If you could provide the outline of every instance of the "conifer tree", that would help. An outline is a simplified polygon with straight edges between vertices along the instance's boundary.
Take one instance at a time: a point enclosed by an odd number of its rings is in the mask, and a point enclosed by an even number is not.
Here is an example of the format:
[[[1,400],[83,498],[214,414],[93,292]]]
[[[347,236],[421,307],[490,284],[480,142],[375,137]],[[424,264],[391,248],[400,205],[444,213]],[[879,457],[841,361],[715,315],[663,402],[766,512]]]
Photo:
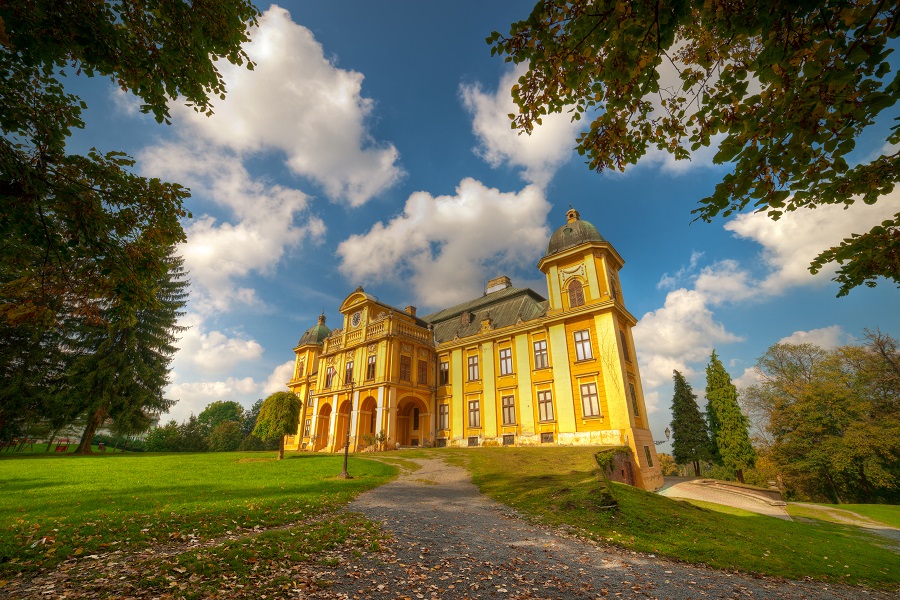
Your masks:
[[[737,391],[730,377],[713,349],[707,369],[707,411],[712,449],[716,454],[715,458],[726,467],[735,471],[739,482],[743,483],[743,469],[754,466],[756,455],[748,436],[749,420],[741,411],[737,399]]]
[[[91,453],[91,440],[96,430],[106,419],[135,421],[134,417],[141,415],[137,420],[149,423],[149,415],[167,411],[174,402],[163,397],[163,389],[168,383],[169,365],[176,350],[177,333],[183,329],[176,323],[186,300],[188,283],[185,279],[182,258],[174,255],[174,248],[169,248],[167,257],[168,271],[163,280],[158,282],[154,300],[140,305],[118,303],[105,310],[101,322],[83,326],[72,346],[80,349],[80,354],[73,362],[67,376],[70,384],[64,393],[79,402],[86,419],[86,426],[77,453]]]
[[[671,423],[673,456],[676,463],[681,464],[691,462],[694,467],[695,476],[700,476],[700,460],[708,460],[710,456],[710,442],[707,424],[700,411],[690,384],[686,381],[680,372],[673,370],[674,390],[672,409],[673,418]]]

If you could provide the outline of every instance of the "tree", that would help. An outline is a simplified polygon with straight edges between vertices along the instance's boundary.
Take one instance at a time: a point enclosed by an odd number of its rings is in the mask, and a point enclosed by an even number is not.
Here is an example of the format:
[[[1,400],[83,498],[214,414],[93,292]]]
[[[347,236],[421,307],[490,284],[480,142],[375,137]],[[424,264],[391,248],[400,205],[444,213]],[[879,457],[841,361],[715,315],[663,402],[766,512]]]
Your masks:
[[[139,414],[149,426],[150,414],[159,414],[169,409],[174,402],[163,397],[163,389],[168,383],[169,366],[176,350],[177,333],[184,329],[176,324],[186,301],[187,289],[182,258],[175,255],[170,247],[167,259],[168,271],[164,279],[156,283],[153,305],[114,304],[102,313],[103,317],[98,323],[85,326],[74,335],[72,346],[81,352],[67,373],[68,384],[62,392],[85,413],[87,422],[77,453],[90,453],[94,432],[110,416],[114,422],[126,418],[134,420]]]
[[[283,460],[284,454],[284,436],[296,433],[298,425],[301,406],[300,400],[295,394],[288,392],[276,392],[271,395],[263,402],[252,434],[265,440],[280,439],[278,458]]]
[[[716,458],[726,467],[734,471],[739,482],[744,483],[743,469],[752,468],[756,455],[748,436],[749,420],[741,411],[738,401],[737,391],[724,367],[714,350],[706,370],[707,384],[706,389],[707,407],[711,444],[716,452]]]
[[[865,331],[866,345],[845,345],[828,351],[810,344],[776,344],[758,359],[756,366],[760,381],[745,392],[746,401],[755,407],[771,439],[767,454],[780,472],[789,492],[797,496],[817,500],[870,502],[875,501],[896,502],[900,497],[900,369],[900,355],[896,340],[877,331]]]
[[[92,150],[83,156],[66,153],[66,142],[73,128],[83,128],[82,111],[87,107],[81,99],[65,91],[64,80],[77,75],[110,77],[122,90],[135,94],[143,101],[142,110],[168,123],[170,100],[182,99],[201,113],[212,113],[212,97],[224,98],[224,82],[215,62],[222,57],[235,65],[251,64],[241,45],[248,40],[249,26],[255,24],[258,11],[248,0],[213,0],[201,3],[178,0],[109,1],[71,0],[67,2],[4,2],[0,8],[0,169],[0,237],[5,240],[0,257],[0,318],[12,324],[27,323],[42,327],[58,327],[57,315],[69,313],[98,318],[103,301],[152,301],[154,282],[165,272],[165,249],[185,238],[179,219],[187,215],[182,206],[188,191],[181,186],[139,177],[128,171],[134,162],[120,153]]]
[[[696,402],[696,396],[693,392],[690,384],[686,381],[681,373],[676,370],[673,372],[674,384],[674,392],[672,404],[673,419],[671,423],[673,456],[675,463],[682,464],[689,462],[693,464],[695,476],[700,477],[700,460],[710,460],[710,442],[707,424],[702,415]]]
[[[212,432],[222,423],[228,421],[239,423],[243,420],[245,411],[243,407],[237,402],[233,401],[215,401],[207,406],[198,416],[198,421],[203,428],[208,432]]]
[[[251,436],[255,426],[263,403],[263,399],[259,399],[245,412],[241,422],[242,431],[245,436]]]
[[[577,140],[577,149],[593,170],[622,169],[640,159],[651,146],[685,160],[692,150],[717,144],[716,164],[733,164],[733,168],[693,213],[706,222],[751,208],[776,220],[787,211],[828,204],[874,203],[893,190],[898,179],[900,128],[889,129],[881,154],[868,159],[851,156],[859,136],[873,128],[879,115],[900,98],[900,74],[888,61],[892,43],[900,33],[900,4],[893,2],[850,2],[834,0],[813,3],[742,1],[724,2],[577,0],[570,2],[539,0],[528,18],[512,24],[508,37],[494,31],[486,41],[508,61],[527,64],[528,70],[511,91],[520,113],[510,115],[513,127],[530,133],[547,113],[569,111],[573,120],[592,119]],[[841,265],[835,278],[841,285],[839,297],[858,285],[874,286],[879,276],[900,283],[900,217],[900,213],[862,234],[853,231],[839,246],[824,250],[809,267],[813,274],[832,261]]]
[[[243,438],[240,426],[236,421],[222,421],[213,429],[209,436],[208,446],[211,451],[218,452],[228,452],[237,450],[241,445]]]

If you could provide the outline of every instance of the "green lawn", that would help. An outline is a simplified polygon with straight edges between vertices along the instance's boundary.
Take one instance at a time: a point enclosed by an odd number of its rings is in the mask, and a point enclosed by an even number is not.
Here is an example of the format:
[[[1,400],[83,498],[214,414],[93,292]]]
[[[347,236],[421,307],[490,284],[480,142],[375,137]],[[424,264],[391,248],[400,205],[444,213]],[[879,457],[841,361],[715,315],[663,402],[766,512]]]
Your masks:
[[[603,508],[599,498],[598,468],[591,448],[558,447],[554,448],[487,448],[451,451],[452,461],[467,465],[482,492],[545,523],[572,527],[589,537],[632,549],[715,567],[798,579],[808,577],[826,581],[892,587],[900,583],[900,555],[884,547],[887,542],[857,528],[822,522],[812,524],[786,521],[742,511],[715,509],[674,500],[620,484],[611,484],[611,490],[619,504],[618,509]]]
[[[355,479],[339,480],[342,456],[298,453],[278,462],[271,452],[180,454],[107,453],[88,457],[52,454],[0,455],[0,575],[52,566],[71,556],[79,556],[110,549],[135,549],[192,536],[203,539],[277,526],[331,513],[360,492],[388,481],[398,470],[390,465],[351,457],[349,470]]]
[[[821,504],[820,506],[831,509],[851,511],[894,528],[900,528],[900,506],[892,505],[866,504]]]

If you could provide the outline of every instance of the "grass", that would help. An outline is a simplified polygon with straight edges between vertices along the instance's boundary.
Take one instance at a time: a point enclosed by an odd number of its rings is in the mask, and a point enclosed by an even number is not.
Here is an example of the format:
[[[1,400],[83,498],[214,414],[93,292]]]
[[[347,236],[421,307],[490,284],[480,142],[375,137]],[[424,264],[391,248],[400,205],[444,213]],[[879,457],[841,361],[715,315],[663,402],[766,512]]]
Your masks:
[[[330,514],[360,492],[386,482],[398,472],[394,466],[352,457],[349,468],[355,479],[339,480],[343,456],[298,453],[278,462],[271,453],[241,453],[169,454],[102,454],[88,457],[38,454],[0,458],[0,575],[52,567],[68,558],[111,550],[136,550],[157,544],[190,539],[207,539],[263,530]]]
[[[852,519],[861,516],[893,528],[900,528],[900,506],[892,505],[862,504],[800,504],[790,503],[787,510],[791,516],[838,523],[842,522],[839,517]]]
[[[618,509],[603,508],[600,501],[597,466],[593,456],[594,449],[579,447],[551,448],[485,448],[474,451],[451,451],[452,461],[467,465],[482,492],[544,523],[574,528],[585,536],[634,550],[719,568],[798,579],[809,577],[824,581],[894,588],[900,583],[897,554],[881,545],[884,541],[856,528],[823,522],[811,523],[790,522],[724,507],[700,506],[675,500],[616,483],[611,484],[611,490],[618,503]]]

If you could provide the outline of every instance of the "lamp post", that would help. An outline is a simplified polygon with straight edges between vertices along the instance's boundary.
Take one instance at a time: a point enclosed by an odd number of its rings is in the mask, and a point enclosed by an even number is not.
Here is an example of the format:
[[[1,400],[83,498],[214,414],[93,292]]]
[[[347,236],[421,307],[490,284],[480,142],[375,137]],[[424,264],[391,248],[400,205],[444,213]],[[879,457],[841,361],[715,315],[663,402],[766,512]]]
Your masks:
[[[346,428],[345,450],[344,453],[343,469],[338,477],[345,479],[350,479],[354,478],[348,473],[348,460],[350,436],[351,420],[353,400],[353,392],[354,382],[351,374],[349,382],[349,395],[350,411],[348,411],[348,422]]]

